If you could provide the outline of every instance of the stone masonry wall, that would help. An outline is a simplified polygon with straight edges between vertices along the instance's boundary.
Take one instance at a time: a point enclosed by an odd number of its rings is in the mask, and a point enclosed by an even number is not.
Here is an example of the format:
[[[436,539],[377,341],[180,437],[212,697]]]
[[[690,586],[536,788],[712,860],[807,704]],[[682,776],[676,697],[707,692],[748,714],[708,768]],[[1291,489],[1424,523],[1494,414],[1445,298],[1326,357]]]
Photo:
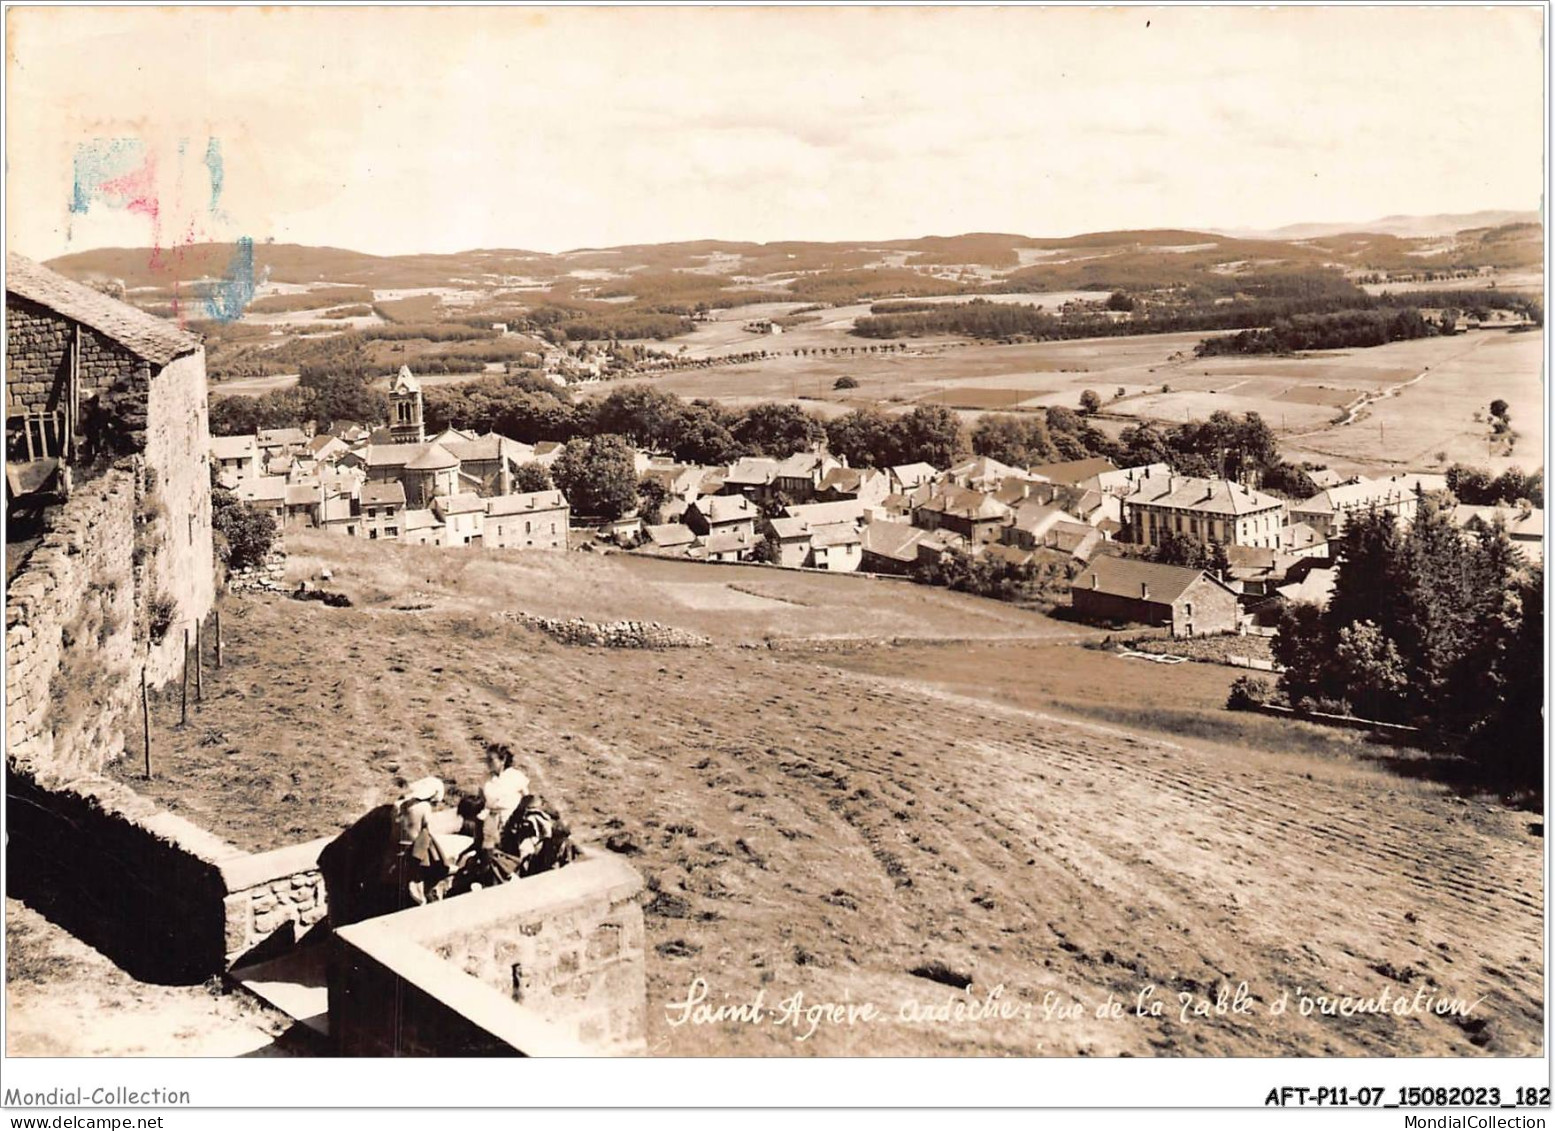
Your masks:
[[[151,365],[111,339],[84,325],[79,327],[80,353],[77,365],[82,426],[88,452],[98,447],[121,454],[141,450],[146,444],[146,403],[151,381]],[[69,347],[76,333],[76,324],[45,308],[10,293],[6,297],[7,410],[49,411],[64,408],[68,393]]]
[[[142,564],[142,600],[156,592],[174,601],[178,623],[190,625],[205,618],[213,607],[215,590],[210,491],[209,440],[204,355],[202,350],[173,360],[152,378],[148,398],[144,449],[148,490],[154,491],[160,528],[148,543],[151,552]],[[172,631],[160,645],[153,647],[148,662],[149,679],[155,687],[179,676],[182,665],[182,631]]]
[[[538,905],[509,916],[425,940],[423,944],[444,960],[547,1020],[572,1032],[581,1043],[606,1053],[640,1052],[646,1044],[644,924],[635,886],[560,894],[563,899],[554,905]],[[522,882],[564,881],[573,866]]]
[[[527,627],[539,630],[565,644],[580,646],[595,646],[625,648],[654,649],[707,646],[711,643],[708,637],[655,622],[623,621],[604,623],[586,621],[580,618],[566,619],[543,617],[520,611],[502,612],[503,616]]]
[[[228,573],[227,586],[230,591],[237,592],[259,590],[273,592],[285,591],[285,577],[287,556],[283,546],[277,545],[262,564],[232,570]]]
[[[270,950],[296,940],[327,915],[326,889],[317,865],[318,854],[332,839],[328,837],[264,853],[235,855],[220,862],[224,885],[225,961],[228,967],[245,964],[249,955],[262,956]]]
[[[139,694],[132,559],[134,553],[135,477],[132,472],[113,470],[77,489],[68,502],[49,513],[45,537],[9,587],[6,610],[6,750],[7,764],[52,781],[101,772],[106,760],[124,749],[122,728]]]

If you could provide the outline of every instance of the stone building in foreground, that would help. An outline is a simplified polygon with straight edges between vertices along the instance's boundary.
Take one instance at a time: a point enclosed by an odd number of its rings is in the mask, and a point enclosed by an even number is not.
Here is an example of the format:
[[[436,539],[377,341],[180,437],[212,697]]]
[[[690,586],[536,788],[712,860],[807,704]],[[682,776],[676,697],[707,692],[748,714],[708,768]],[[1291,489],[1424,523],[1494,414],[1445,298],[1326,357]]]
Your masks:
[[[6,392],[8,544],[7,649],[7,751],[11,758],[87,768],[102,758],[121,724],[113,721],[128,696],[138,695],[141,667],[155,686],[181,671],[184,627],[204,618],[214,601],[208,419],[203,345],[192,334],[14,254],[6,258]]]

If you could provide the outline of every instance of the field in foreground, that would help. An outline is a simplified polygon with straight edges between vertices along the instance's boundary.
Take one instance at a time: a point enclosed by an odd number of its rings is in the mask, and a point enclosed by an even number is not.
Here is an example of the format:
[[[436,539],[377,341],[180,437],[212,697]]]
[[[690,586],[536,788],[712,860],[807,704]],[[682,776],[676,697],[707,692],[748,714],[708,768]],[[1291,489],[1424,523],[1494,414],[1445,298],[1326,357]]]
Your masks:
[[[745,647],[738,607],[719,613],[731,630],[710,648],[656,653],[565,648],[428,579],[422,611],[394,611],[391,597],[344,611],[272,597],[231,600],[223,613],[229,659],[186,731],[171,739],[177,708],[161,708],[159,778],[145,787],[197,821],[246,844],[298,838],[349,818],[429,771],[474,786],[477,736],[503,735],[585,840],[615,836],[648,881],[650,1051],[663,1055],[736,1054],[1535,1055],[1542,1039],[1542,844],[1526,815],[1462,799],[1345,757],[1270,752],[1254,731],[1241,743],[1203,741],[1084,719],[1087,706],[1212,712],[1222,700],[1230,669],[1142,664],[1065,644],[1067,627],[1000,607],[999,614],[1053,630],[956,643],[954,619],[902,648],[793,638],[781,648]],[[512,564],[488,563],[486,589],[506,576],[505,599],[562,606],[598,590],[631,601],[638,567],[613,559],[520,554]],[[875,1003],[885,1020],[806,1031],[774,1022],[671,1025],[695,978],[707,979],[710,1004],[849,1001]],[[1298,994],[1373,997],[1474,1002],[1467,1016],[1301,1016]],[[975,1021],[924,1021],[912,1009],[986,998],[997,989],[1016,1016]],[[1179,993],[1192,1004],[1247,982],[1252,1013],[1184,1018]],[[338,587],[358,594],[384,580],[359,563],[353,544],[332,560]],[[903,589],[808,577],[812,610],[824,588],[877,593],[882,618]],[[1125,1006],[1122,1018],[1096,1019],[1109,994]],[[431,551],[458,575],[459,551]],[[329,544],[309,544],[312,561],[330,559]],[[580,563],[576,587],[555,563]],[[935,979],[971,978],[969,993]],[[1079,1017],[1049,1015],[1079,1001]],[[1288,1013],[1268,1012],[1288,992]]]

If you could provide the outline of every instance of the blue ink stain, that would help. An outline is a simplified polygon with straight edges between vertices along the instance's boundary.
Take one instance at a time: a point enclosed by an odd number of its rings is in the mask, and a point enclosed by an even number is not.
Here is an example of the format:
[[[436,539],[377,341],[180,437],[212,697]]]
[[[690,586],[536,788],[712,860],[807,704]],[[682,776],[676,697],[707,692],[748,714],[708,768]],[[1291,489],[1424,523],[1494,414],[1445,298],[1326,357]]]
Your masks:
[[[230,323],[241,317],[248,304],[253,300],[256,287],[254,267],[254,245],[251,237],[242,237],[237,240],[234,251],[222,278],[214,284],[205,305],[211,318],[223,323]]]
[[[123,194],[107,187],[110,183],[127,177],[145,165],[147,156],[145,144],[137,138],[96,138],[78,145],[74,154],[72,195],[69,211],[75,214],[86,214],[94,201],[101,200],[112,205],[123,203],[109,198]]]
[[[207,210],[213,215],[217,214],[224,185],[224,163],[219,139],[212,137],[208,140],[204,161],[210,176],[210,200]]]

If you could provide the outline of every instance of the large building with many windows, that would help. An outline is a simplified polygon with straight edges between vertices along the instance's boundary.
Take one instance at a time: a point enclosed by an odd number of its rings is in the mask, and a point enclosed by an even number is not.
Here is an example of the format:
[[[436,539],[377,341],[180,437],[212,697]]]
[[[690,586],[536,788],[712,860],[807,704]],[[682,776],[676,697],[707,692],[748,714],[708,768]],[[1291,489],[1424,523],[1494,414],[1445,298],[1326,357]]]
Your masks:
[[[1282,500],[1228,480],[1168,475],[1163,479],[1148,479],[1140,490],[1124,499],[1124,520],[1133,542],[1149,546],[1159,544],[1168,532],[1178,537],[1202,543],[1271,548],[1279,548],[1286,515],[1286,505]]]

